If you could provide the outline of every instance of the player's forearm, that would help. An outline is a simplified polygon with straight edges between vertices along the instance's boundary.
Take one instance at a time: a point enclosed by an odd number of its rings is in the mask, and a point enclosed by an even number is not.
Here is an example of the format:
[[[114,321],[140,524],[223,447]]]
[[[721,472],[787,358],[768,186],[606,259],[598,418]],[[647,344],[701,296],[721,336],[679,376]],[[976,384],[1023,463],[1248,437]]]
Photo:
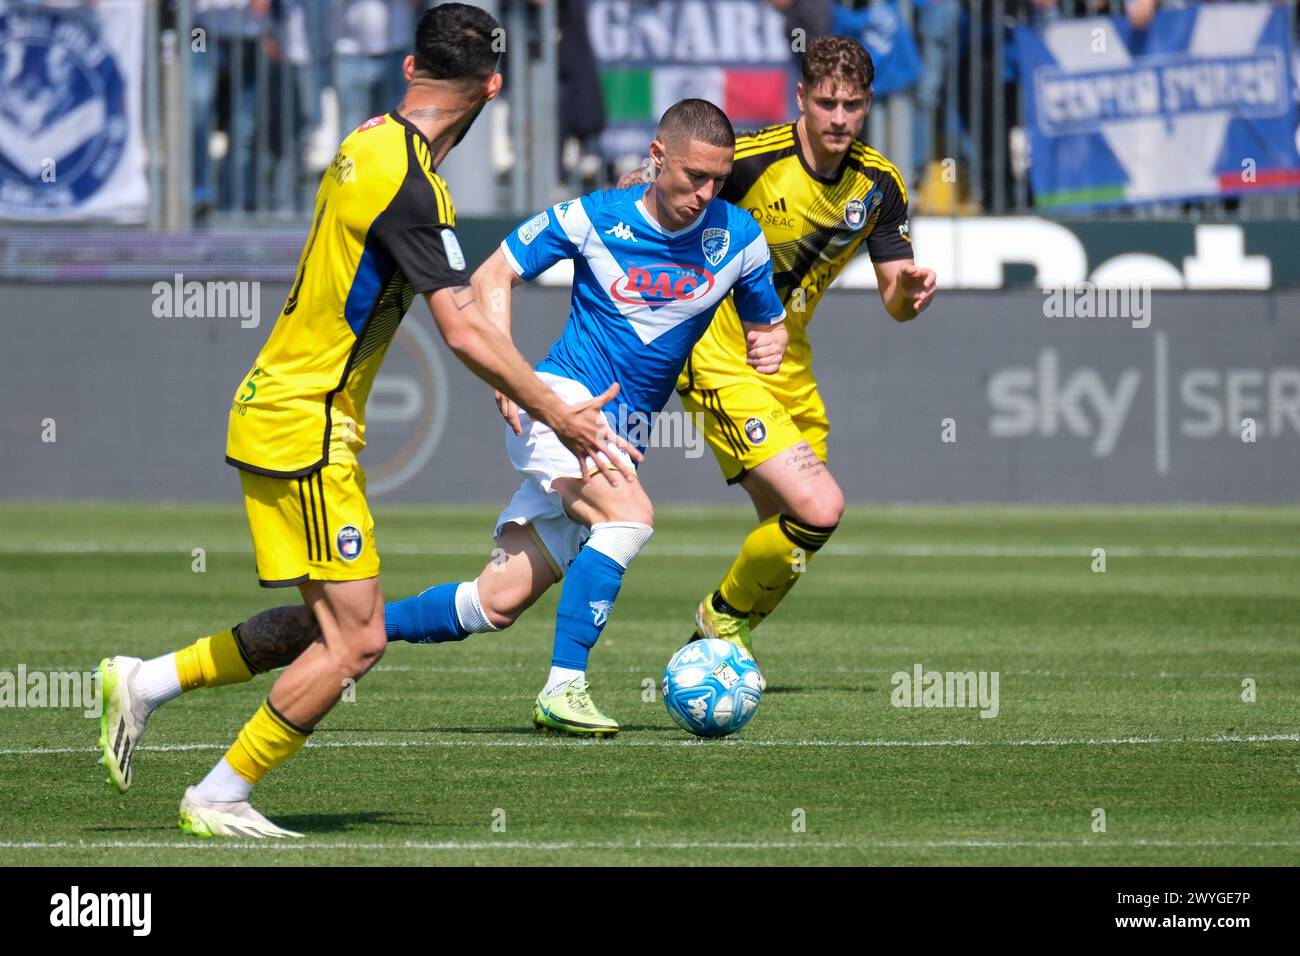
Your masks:
[[[512,286],[517,280],[517,275],[498,251],[480,266],[471,277],[471,285],[480,308],[489,321],[507,338],[511,337]]]
[[[898,322],[905,322],[914,319],[918,313],[912,306],[912,299],[903,292],[901,283],[894,281],[887,290],[882,290],[881,298],[886,311]]]

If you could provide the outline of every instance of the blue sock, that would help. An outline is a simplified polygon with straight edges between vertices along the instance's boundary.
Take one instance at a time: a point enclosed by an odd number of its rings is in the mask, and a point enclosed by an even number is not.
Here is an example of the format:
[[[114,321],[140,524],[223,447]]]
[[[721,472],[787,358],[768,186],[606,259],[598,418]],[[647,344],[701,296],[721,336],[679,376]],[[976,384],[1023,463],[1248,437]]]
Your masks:
[[[413,597],[385,605],[385,629],[389,641],[401,640],[413,643],[434,643],[464,640],[469,632],[462,626],[456,611],[456,595],[460,582],[448,582],[429,589]]]
[[[566,575],[557,612],[557,622],[552,661],[553,666],[579,670],[586,670],[590,650],[597,642],[620,589],[624,567],[603,553],[591,547],[584,547],[571,564]]]

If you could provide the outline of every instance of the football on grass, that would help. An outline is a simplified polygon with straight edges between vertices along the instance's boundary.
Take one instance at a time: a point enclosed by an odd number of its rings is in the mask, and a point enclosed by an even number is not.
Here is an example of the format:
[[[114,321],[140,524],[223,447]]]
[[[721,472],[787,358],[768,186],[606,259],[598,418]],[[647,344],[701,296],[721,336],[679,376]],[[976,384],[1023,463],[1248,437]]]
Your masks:
[[[703,639],[688,643],[674,654],[665,668],[662,685],[663,699],[668,712],[676,723],[691,734],[701,737],[725,737],[741,729],[754,717],[761,699],[762,676],[754,659],[743,647],[719,639]]]

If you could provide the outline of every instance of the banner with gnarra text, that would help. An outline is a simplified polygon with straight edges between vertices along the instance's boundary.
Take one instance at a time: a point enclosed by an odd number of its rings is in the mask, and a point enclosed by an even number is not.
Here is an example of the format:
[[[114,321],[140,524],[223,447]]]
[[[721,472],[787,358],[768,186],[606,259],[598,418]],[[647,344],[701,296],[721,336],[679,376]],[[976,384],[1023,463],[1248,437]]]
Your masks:
[[[1296,148],[1296,110],[1286,6],[1266,3],[1223,3],[1160,12],[1146,30],[1134,30],[1122,16],[1056,22],[1039,31],[1024,26],[1017,30],[1025,124],[1030,139],[1031,179],[1037,207],[1051,209],[1131,205],[1159,201],[1240,195],[1260,189],[1300,189],[1300,161]]]

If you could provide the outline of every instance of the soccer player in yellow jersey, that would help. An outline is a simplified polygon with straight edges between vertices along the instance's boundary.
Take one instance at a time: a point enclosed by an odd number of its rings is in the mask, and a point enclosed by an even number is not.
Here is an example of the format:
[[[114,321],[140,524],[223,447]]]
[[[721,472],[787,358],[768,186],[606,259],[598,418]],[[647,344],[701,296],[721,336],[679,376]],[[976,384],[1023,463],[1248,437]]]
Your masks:
[[[760,376],[744,364],[743,334],[731,302],[724,303],[681,374],[677,388],[686,409],[704,422],[705,436],[729,484],[740,484],[751,497],[759,519],[721,583],[703,599],[696,612],[696,637],[719,637],[751,648],[750,632],[784,598],[813,554],[826,543],[840,520],[845,500],[827,465],[828,419],[812,368],[812,351],[806,327],[822,294],[864,242],[872,259],[884,309],[898,322],[910,321],[930,303],[935,290],[935,273],[915,265],[908,233],[907,191],[897,167],[859,139],[872,99],[873,64],[865,48],[846,36],[825,36],[810,43],[795,94],[800,113],[796,121],[738,137],[733,171],[719,196],[748,210],[759,221],[772,253],[775,288],[786,307],[789,344],[781,369],[776,375]]]
[[[260,583],[267,588],[299,587],[305,605],[296,619],[300,627],[313,618],[315,639],[291,660],[229,751],[197,786],[187,789],[180,806],[181,829],[199,836],[300,837],[268,821],[248,802],[252,788],[268,771],[293,756],[350,682],[360,678],[379,659],[387,643],[375,536],[357,453],[364,446],[366,397],[400,320],[417,294],[424,297],[448,346],[475,373],[551,427],[566,448],[614,481],[613,469],[634,477],[632,466],[606,450],[617,447],[639,461],[639,452],[614,435],[598,410],[618,392],[618,383],[586,402],[567,405],[534,375],[528,363],[477,307],[454,230],[455,214],[447,186],[434,170],[502,84],[493,47],[498,24],[481,9],[451,2],[427,11],[417,25],[414,53],[403,62],[408,91],[397,110],[367,121],[345,139],[317,194],[312,225],[291,291],[268,340],[235,394],[229,418],[227,461],[239,469]],[[131,782],[131,759],[152,709],[190,689],[242,682],[263,667],[250,655],[237,627],[201,639],[183,650],[146,661],[118,656],[100,664],[105,701],[99,743],[111,782],[124,792]]]

